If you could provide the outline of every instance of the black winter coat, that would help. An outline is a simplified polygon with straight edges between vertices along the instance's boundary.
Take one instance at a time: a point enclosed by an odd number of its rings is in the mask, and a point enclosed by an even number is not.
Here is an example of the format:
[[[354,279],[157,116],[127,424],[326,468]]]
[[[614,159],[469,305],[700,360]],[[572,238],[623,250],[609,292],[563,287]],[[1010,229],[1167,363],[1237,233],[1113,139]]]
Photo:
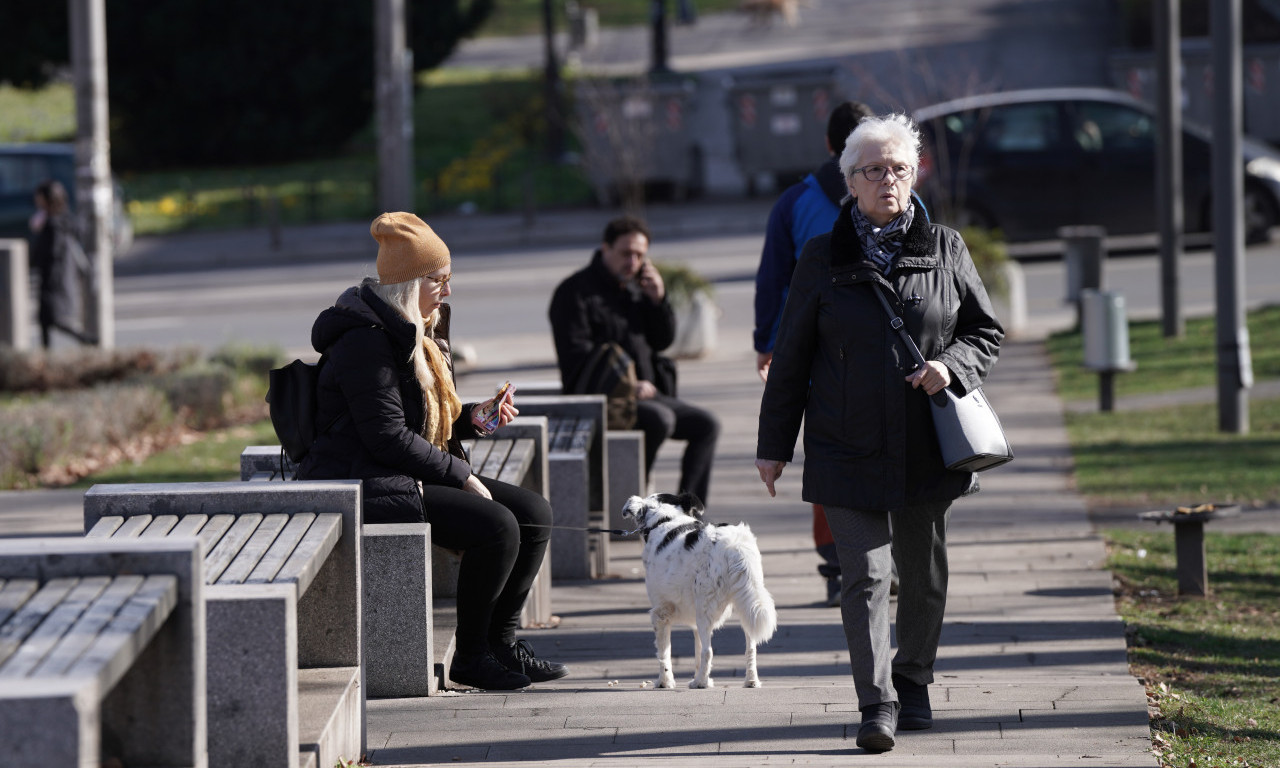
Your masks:
[[[952,389],[959,395],[981,386],[995,362],[1004,333],[960,234],[917,215],[906,235],[904,245],[887,279],[864,255],[850,216],[851,201],[844,206],[831,233],[810,239],[798,263],[785,309],[761,406],[757,452],[759,459],[791,462],[802,418],[805,424],[803,498],[808,502],[861,509],[884,510],[952,500],[977,488],[975,474],[945,469],[935,437],[927,395],[903,380],[916,367],[873,292],[879,284],[893,286],[901,300],[895,306],[926,360],[939,360],[952,372]]]
[[[657,354],[672,344],[675,338],[676,326],[674,311],[667,297],[657,304],[649,300],[635,284],[620,285],[604,264],[601,252],[597,250],[588,266],[565,279],[554,292],[549,311],[563,388],[570,391],[588,357],[600,345],[615,341],[635,361],[637,378],[651,382],[663,394],[674,396],[676,392],[675,367],[670,360]]]
[[[462,488],[471,472],[459,439],[477,437],[470,418],[474,404],[466,404],[454,425],[448,453],[439,449],[421,436],[425,421],[422,390],[414,374],[411,358],[415,336],[414,328],[365,284],[345,290],[334,306],[321,312],[311,330],[313,347],[328,356],[319,376],[317,425],[323,430],[299,468],[299,479],[362,479],[364,523],[425,522],[418,482]],[[436,328],[437,340],[451,365],[448,342],[448,308],[446,304]]]

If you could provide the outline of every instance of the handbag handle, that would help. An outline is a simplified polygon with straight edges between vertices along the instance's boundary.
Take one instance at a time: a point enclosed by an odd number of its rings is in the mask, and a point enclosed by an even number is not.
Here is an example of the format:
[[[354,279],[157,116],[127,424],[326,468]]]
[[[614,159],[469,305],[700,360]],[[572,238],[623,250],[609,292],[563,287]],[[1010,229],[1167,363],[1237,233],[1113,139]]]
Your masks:
[[[904,321],[894,310],[886,297],[885,292],[893,290],[891,286],[882,286],[878,282],[870,285],[890,319],[890,326],[897,332],[905,347],[910,352],[916,363],[918,368],[925,365],[926,361],[916,343],[906,330]],[[948,401],[944,393],[940,391],[929,397],[938,405],[945,406]],[[898,297],[895,291],[894,296]]]

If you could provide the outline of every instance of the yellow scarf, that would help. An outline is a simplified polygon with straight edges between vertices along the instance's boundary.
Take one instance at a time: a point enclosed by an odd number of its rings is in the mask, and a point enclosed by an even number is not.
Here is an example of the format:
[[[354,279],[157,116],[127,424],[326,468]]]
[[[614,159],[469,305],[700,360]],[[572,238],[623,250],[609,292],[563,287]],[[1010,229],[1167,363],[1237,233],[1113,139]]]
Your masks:
[[[452,377],[442,351],[433,339],[427,337],[423,342],[425,357],[434,382],[433,386],[425,388],[424,403],[426,418],[422,436],[437,447],[444,451],[448,450],[447,445],[452,433],[452,425],[462,411],[462,404],[452,384]]]

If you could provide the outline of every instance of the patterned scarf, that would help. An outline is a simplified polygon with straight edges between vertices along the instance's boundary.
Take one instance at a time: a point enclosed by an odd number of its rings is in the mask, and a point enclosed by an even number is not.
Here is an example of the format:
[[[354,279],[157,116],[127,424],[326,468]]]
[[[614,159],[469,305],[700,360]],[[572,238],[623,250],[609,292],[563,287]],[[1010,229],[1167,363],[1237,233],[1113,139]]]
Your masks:
[[[425,424],[422,436],[438,448],[447,452],[447,445],[452,433],[452,425],[462,411],[462,404],[452,384],[452,378],[443,352],[434,340],[427,336],[423,343],[423,350],[433,380],[431,386],[424,387]]]
[[[884,227],[877,227],[870,222],[856,204],[851,207],[852,220],[867,257],[886,275],[903,247],[905,236],[913,221],[915,209],[914,202],[909,200],[907,208]]]

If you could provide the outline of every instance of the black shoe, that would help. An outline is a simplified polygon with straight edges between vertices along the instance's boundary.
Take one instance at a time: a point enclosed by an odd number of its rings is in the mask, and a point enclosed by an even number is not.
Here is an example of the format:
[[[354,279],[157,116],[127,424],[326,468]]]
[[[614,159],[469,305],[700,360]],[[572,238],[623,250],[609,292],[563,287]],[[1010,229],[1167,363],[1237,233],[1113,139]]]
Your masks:
[[[509,646],[495,644],[494,657],[508,669],[525,675],[533,682],[544,682],[565,677],[569,671],[568,667],[559,663],[537,658],[527,640],[520,640]]]
[[[835,576],[826,578],[826,605],[830,607],[839,607],[841,604],[841,581],[839,576]]]
[[[933,724],[932,714],[928,691],[928,686],[915,683],[898,674],[894,674],[891,679],[898,695],[901,708],[899,715],[898,727],[903,730],[923,730],[930,729]]]
[[[895,738],[898,716],[898,704],[894,702],[884,702],[861,708],[862,720],[856,739],[856,745],[870,752],[877,753],[892,750],[896,744]]]
[[[498,660],[492,652],[487,651],[483,654],[466,657],[455,655],[449,671],[449,679],[461,685],[488,690],[515,690],[530,685],[531,679],[526,675],[510,670]]]

